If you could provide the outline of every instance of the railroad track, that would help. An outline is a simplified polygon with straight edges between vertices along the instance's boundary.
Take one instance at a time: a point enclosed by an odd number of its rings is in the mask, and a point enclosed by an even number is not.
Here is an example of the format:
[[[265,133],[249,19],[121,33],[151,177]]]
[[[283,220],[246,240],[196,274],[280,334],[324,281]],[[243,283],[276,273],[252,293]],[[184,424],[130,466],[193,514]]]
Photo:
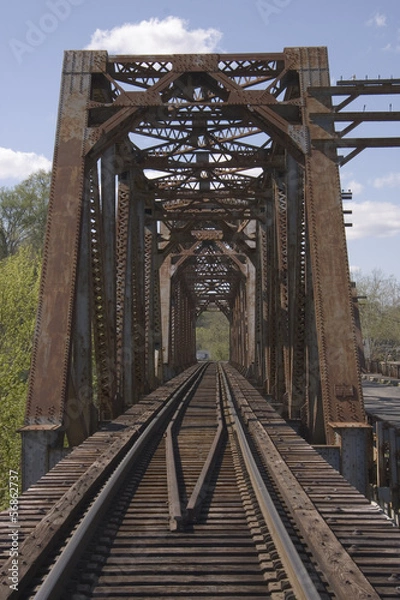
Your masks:
[[[7,560],[2,567],[1,597],[46,599],[127,598],[190,598],[273,599],[387,598],[400,597],[400,531],[358,493],[276,414],[270,406],[232,367],[210,364],[192,369],[129,411],[114,424],[114,431],[100,432],[98,442],[110,436],[109,450],[103,450],[99,459],[84,467],[68,483],[68,491],[52,500],[52,507],[43,518],[23,512],[18,595],[7,586]],[[72,456],[42,483],[58,481],[80,460]],[[87,444],[93,453],[93,440]]]

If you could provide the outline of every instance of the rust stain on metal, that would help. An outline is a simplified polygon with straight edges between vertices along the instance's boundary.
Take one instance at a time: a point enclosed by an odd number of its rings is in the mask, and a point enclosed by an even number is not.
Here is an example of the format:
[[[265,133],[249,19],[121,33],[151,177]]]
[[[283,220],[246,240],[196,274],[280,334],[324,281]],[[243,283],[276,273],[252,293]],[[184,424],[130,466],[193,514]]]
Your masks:
[[[372,118],[370,113],[344,113],[350,99],[367,94],[399,94],[399,81],[347,82],[331,87],[326,48],[288,48],[279,53],[143,56],[110,56],[105,52],[69,51],[65,54],[47,235],[25,425],[62,425],[74,440],[88,427],[89,414],[96,413],[105,419],[114,417],[148,391],[196,361],[195,320],[206,310],[221,310],[231,325],[230,353],[231,361],[284,404],[286,414],[300,416],[314,442],[332,441],[329,422],[363,422],[365,418],[362,395],[342,211],[338,163],[344,164],[368,146],[400,145],[400,140],[349,138],[347,131],[338,136],[334,122],[348,118],[355,124]],[[341,96],[339,105],[333,108],[332,97]],[[126,202],[118,203],[117,185]],[[390,113],[382,113],[381,120],[390,120]],[[337,148],[348,152],[339,159]]]

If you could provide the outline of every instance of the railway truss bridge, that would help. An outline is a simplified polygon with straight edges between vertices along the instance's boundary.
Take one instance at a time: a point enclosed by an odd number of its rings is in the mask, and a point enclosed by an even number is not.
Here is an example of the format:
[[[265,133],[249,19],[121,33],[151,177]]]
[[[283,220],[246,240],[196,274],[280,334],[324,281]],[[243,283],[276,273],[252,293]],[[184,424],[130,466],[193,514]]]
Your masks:
[[[122,504],[137,484],[138,475],[159,468],[161,452],[169,465],[162,504],[171,507],[162,518],[169,532],[159,537],[151,516],[143,517],[155,536],[151,543],[138,523],[116,535],[110,524],[144,509],[152,500],[144,496],[138,509],[123,508],[106,526],[106,539],[138,535],[144,552],[139,577],[119,563],[122,555],[107,552],[105,539],[82,543],[79,559],[88,567],[89,543],[100,545],[91,568],[101,587],[92,597],[164,597],[150,582],[155,562],[166,597],[197,597],[190,565],[163,581],[162,573],[171,572],[162,547],[185,556],[185,544],[175,548],[168,536],[193,534],[215,512],[216,524],[205,536],[227,535],[235,520],[237,502],[245,503],[237,521],[249,523],[262,504],[245,486],[251,469],[240,475],[235,494],[225,481],[247,461],[244,447],[236,448],[238,420],[258,430],[248,442],[263,479],[268,462],[276,468],[272,494],[287,504],[296,546],[305,542],[303,554],[313,557],[302,571],[275,543],[282,533],[265,540],[266,516],[249,529],[261,567],[261,576],[237,567],[239,555],[249,561],[253,551],[232,556],[229,567],[217,569],[221,556],[204,576],[209,585],[200,597],[219,598],[218,579],[224,597],[259,597],[264,573],[274,571],[267,593],[283,599],[286,584],[296,597],[357,598],[394,597],[400,586],[398,563],[400,538],[384,515],[377,516],[362,494],[368,494],[372,432],[366,420],[361,383],[362,344],[357,315],[357,294],[350,282],[339,169],[366,148],[400,147],[400,137],[350,137],[355,128],[399,120],[400,112],[360,108],[368,95],[378,102],[400,93],[400,79],[350,80],[331,86],[326,47],[299,47],[276,53],[149,56],[110,56],[104,51],[66,51],[64,60],[48,222],[25,422],[22,432],[24,489],[26,526],[20,575],[26,590],[35,588],[32,566],[49,565],[38,549],[57,545],[49,530],[64,538],[67,525],[55,516],[75,513],[95,498],[125,444],[131,445],[161,410],[171,422],[156,449],[153,467],[138,466],[130,483],[120,484]],[[220,310],[230,323],[230,365],[203,365],[205,383],[196,384],[196,320],[206,310]],[[212,505],[219,489],[217,473],[222,473],[222,497],[232,496],[231,508]],[[92,582],[78,582],[68,597],[84,597]],[[196,432],[179,445],[173,434],[175,426]],[[239,532],[225,543],[225,550],[245,544]],[[93,531],[112,501],[104,500],[104,510],[88,529]],[[62,597],[56,586],[39,598]],[[310,571],[313,587],[297,585]],[[185,409],[167,407],[178,396]],[[325,563],[321,545],[334,549]],[[209,420],[211,393],[216,434]],[[337,463],[341,476],[321,456]],[[197,549],[199,564],[210,561]],[[196,399],[192,414],[186,394]],[[177,579],[186,572],[186,589]],[[69,582],[68,570],[57,578]],[[52,504],[40,511],[45,497]],[[125,592],[138,585],[142,593]],[[231,521],[217,521],[229,512]],[[195,465],[198,452],[203,469]]]

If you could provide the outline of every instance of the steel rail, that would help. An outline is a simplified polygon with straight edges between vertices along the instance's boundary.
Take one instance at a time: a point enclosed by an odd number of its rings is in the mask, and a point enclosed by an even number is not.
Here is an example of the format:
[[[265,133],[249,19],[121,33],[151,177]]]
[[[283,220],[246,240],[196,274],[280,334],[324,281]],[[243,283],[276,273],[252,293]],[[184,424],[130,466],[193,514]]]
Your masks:
[[[226,426],[222,409],[220,395],[220,381],[217,377],[216,410],[218,427],[207,457],[192,493],[188,501],[186,509],[185,521],[191,523],[195,521],[199,514],[202,506],[215,464],[217,457],[226,438],[227,433]]]
[[[114,498],[124,479],[135,461],[153,435],[165,424],[176,404],[182,397],[182,393],[190,394],[194,386],[201,378],[205,369],[203,364],[174,394],[134,444],[107,481],[90,508],[71,537],[38,591],[34,596],[34,600],[58,600],[65,586],[66,581],[77,562],[87,546],[95,530]],[[186,389],[190,385],[189,391]]]
[[[301,600],[320,600],[321,596],[317,590],[282,521],[270,495],[265,485],[252,453],[243,428],[235,407],[225,372],[219,367],[223,385],[222,389],[232,422],[249,476],[261,511],[281,560],[297,598]]]
[[[170,516],[169,521],[170,531],[176,531],[180,529],[182,521],[182,509],[180,501],[179,486],[175,456],[174,445],[174,421],[168,427],[166,433],[166,456],[167,478],[168,496],[169,514]]]
[[[182,509],[180,500],[178,476],[176,463],[177,464],[174,446],[174,442],[180,419],[183,414],[186,407],[192,396],[192,394],[198,383],[197,378],[193,384],[181,400],[166,430],[166,455],[167,477],[168,497],[170,520],[170,531],[177,531],[181,527],[182,521]],[[204,366],[202,373],[204,373],[205,368]]]
[[[309,494],[301,484],[276,445],[277,440],[272,439],[250,404],[245,392],[247,384],[240,383],[236,375],[229,368],[230,374],[229,382],[235,389],[235,399],[240,407],[240,411],[247,425],[248,431],[258,450],[261,459],[268,469],[269,473],[285,503],[300,534],[307,543],[308,547],[325,578],[330,588],[338,599],[345,600],[352,598],[376,600],[380,597],[361,566],[352,557],[346,549],[324,516],[323,511],[314,504]]]
[[[220,391],[219,380],[217,380],[216,409],[218,425],[214,439],[201,472],[198,478],[192,493],[184,510],[182,510],[182,504],[180,500],[179,487],[176,463],[176,456],[174,442],[179,434],[179,420],[187,406],[191,396],[191,390],[186,395],[181,402],[170,422],[166,431],[166,445],[168,492],[170,518],[169,522],[171,531],[177,531],[183,526],[194,521],[199,513],[203,502],[206,496],[206,490],[208,486],[218,453],[226,437],[226,427],[224,421],[220,400]],[[196,385],[195,383],[191,389]]]

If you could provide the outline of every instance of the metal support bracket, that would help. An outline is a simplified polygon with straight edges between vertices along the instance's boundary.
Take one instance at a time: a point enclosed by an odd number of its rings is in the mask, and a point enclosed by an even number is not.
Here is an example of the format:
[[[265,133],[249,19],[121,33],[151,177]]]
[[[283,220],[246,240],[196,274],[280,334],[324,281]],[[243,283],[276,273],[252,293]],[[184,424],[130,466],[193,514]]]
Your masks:
[[[330,422],[329,425],[333,430],[336,444],[340,445],[340,472],[353,486],[368,497],[368,474],[369,460],[372,447],[371,443],[372,427],[366,424],[355,422]]]

